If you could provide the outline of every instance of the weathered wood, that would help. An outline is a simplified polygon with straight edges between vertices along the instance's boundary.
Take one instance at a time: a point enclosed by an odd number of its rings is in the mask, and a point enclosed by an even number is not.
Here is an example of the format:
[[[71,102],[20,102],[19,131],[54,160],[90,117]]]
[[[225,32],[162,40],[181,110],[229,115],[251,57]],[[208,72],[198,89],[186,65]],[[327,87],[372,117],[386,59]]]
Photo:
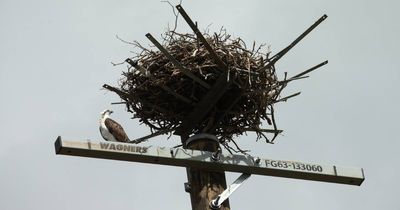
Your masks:
[[[227,188],[225,172],[211,171],[204,170],[196,168],[188,168],[187,171],[188,179],[190,186],[190,194],[192,206],[192,210],[211,210],[210,203],[213,200]],[[202,139],[197,139],[188,143],[187,148],[195,150],[214,152],[218,150],[219,145],[218,141],[212,139],[204,138],[200,138]],[[230,210],[229,201],[227,200],[222,203],[220,210]]]

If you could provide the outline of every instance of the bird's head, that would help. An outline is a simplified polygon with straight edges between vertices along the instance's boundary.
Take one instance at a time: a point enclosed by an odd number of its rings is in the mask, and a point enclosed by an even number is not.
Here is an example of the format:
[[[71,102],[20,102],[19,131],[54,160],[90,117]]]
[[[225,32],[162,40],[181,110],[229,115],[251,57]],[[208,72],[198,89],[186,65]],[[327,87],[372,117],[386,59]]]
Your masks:
[[[102,112],[101,113],[101,117],[109,116],[109,115],[113,113],[113,111],[108,109],[107,109]]]

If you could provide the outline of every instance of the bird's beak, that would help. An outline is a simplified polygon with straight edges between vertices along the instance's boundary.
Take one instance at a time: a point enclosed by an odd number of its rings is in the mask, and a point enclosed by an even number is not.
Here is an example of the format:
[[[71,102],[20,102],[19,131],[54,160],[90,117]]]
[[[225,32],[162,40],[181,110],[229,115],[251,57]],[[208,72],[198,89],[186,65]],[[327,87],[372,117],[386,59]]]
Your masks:
[[[114,113],[112,112],[114,111],[110,110],[110,114]]]

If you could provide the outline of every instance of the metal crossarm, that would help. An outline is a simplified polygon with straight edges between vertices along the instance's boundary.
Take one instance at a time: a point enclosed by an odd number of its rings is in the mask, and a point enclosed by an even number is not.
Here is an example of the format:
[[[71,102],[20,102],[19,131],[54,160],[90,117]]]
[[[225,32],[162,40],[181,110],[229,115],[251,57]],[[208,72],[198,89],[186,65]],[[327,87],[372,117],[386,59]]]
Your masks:
[[[211,156],[215,153],[205,151],[175,148],[147,147],[124,143],[101,142],[83,141],[74,141],[64,140],[59,136],[55,143],[56,154],[98,158],[116,160],[167,165],[203,169],[209,171],[225,171],[282,177],[344,184],[353,185],[360,185],[364,180],[364,173],[362,168],[355,168],[341,167],[334,165],[330,165],[300,162],[301,161],[291,161],[268,159],[261,159],[243,155],[234,155],[222,153],[219,156],[219,161],[215,161]]]

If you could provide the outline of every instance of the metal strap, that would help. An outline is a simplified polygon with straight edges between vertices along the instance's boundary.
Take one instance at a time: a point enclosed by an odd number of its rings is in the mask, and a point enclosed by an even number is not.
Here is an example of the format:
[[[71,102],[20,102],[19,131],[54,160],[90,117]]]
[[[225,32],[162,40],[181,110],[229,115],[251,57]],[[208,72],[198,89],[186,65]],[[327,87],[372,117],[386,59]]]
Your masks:
[[[220,208],[222,203],[238,188],[252,175],[250,174],[243,173],[225,190],[215,199],[212,200],[210,204],[211,208],[215,209],[219,209]]]

